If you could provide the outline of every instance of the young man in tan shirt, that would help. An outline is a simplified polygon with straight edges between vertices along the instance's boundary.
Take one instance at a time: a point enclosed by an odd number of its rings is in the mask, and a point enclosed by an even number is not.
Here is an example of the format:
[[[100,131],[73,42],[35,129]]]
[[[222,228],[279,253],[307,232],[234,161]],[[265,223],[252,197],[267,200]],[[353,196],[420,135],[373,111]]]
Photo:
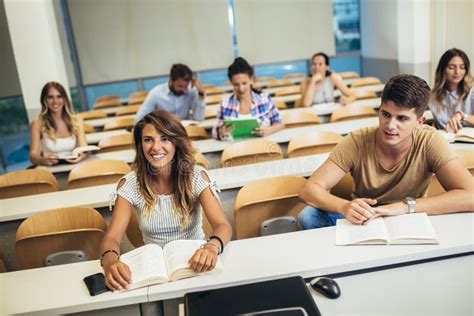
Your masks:
[[[374,217],[419,212],[434,214],[474,211],[474,181],[468,170],[464,168],[449,145],[435,129],[423,124],[424,120],[423,114],[427,107],[430,96],[430,88],[423,79],[410,75],[399,75],[390,79],[382,92],[382,103],[379,113],[379,126],[360,129],[349,134],[331,153],[329,158],[321,167],[317,169],[300,191],[300,198],[310,206],[305,207],[300,214],[298,220],[303,229],[317,228],[335,225],[337,218],[345,218],[355,224],[363,224]],[[354,189],[351,202],[331,194],[330,190],[343,178],[346,173],[351,173],[354,180]],[[431,197],[424,197],[434,173],[447,192]]]

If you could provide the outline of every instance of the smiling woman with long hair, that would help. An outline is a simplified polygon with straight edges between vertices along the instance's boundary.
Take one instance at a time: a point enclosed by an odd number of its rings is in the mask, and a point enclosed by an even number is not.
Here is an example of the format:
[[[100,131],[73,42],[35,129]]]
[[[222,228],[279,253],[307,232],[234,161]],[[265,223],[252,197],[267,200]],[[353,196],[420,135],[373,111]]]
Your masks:
[[[138,121],[133,132],[136,155],[131,172],[119,181],[113,214],[108,230],[101,244],[102,261],[107,285],[110,289],[118,290],[127,287],[132,277],[127,265],[118,260],[120,244],[132,214],[136,208],[138,222],[145,244],[157,244],[162,247],[171,241],[186,239],[204,239],[204,233],[202,228],[203,210],[213,229],[213,234],[205,245],[196,251],[189,261],[190,268],[198,272],[208,271],[214,268],[218,255],[231,238],[232,229],[225,216],[218,198],[216,185],[209,178],[205,169],[197,165],[194,156],[194,151],[185,129],[175,116],[163,110],[155,110]]]
[[[33,120],[31,124],[30,135],[30,159],[33,164],[49,165],[53,165],[59,162],[57,154],[71,152],[74,148],[87,145],[83,125],[82,119],[74,115],[71,102],[64,88],[60,83],[52,81],[45,84],[41,92],[40,100],[41,104],[41,111],[37,119]],[[67,160],[70,163],[76,163],[86,158],[87,153],[81,153],[77,159]]]
[[[472,78],[470,72],[470,62],[466,53],[459,49],[454,48],[446,51],[441,57],[438,64],[435,75],[435,82],[430,103],[430,108],[435,119],[436,127],[456,132],[464,126],[473,126],[472,117],[474,113],[474,90],[472,86]]]

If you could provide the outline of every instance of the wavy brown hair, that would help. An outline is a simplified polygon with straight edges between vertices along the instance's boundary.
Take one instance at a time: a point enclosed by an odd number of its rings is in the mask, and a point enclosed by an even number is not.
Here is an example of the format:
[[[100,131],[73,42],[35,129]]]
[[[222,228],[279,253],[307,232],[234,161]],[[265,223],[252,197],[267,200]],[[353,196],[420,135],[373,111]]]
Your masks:
[[[457,92],[459,96],[456,106],[456,108],[461,104],[463,104],[468,95],[470,88],[472,84],[472,80],[470,72],[470,62],[468,56],[461,49],[453,48],[446,51],[441,57],[437,66],[435,74],[435,81],[434,86],[432,92],[432,99],[435,106],[439,107],[443,106],[442,102],[447,91],[449,82],[448,83],[445,77],[445,71],[451,59],[457,56],[461,58],[465,66],[466,72],[464,77],[457,87]]]
[[[66,122],[68,130],[73,135],[77,138],[79,130],[79,125],[78,120],[74,117],[74,113],[71,102],[64,87],[58,82],[51,81],[51,82],[46,83],[42,89],[40,97],[41,107],[41,111],[38,118],[41,128],[41,132],[47,136],[54,141],[56,140],[56,133],[57,127],[49,111],[47,103],[47,98],[49,91],[53,88],[59,92],[62,97],[64,101],[64,106],[62,112],[62,119]]]
[[[195,201],[192,191],[192,186],[194,167],[196,161],[194,157],[195,152],[185,129],[175,116],[166,111],[160,110],[155,110],[145,116],[137,122],[133,132],[134,145],[136,150],[136,156],[132,168],[136,172],[139,190],[145,201],[146,206],[145,215],[149,215],[153,211],[155,202],[158,194],[153,189],[153,183],[154,171],[144,155],[142,143],[142,135],[145,125],[150,124],[154,127],[159,134],[167,136],[176,148],[175,154],[171,162],[171,176],[173,197],[176,215],[180,218],[183,228],[189,224],[190,215],[195,211]]]

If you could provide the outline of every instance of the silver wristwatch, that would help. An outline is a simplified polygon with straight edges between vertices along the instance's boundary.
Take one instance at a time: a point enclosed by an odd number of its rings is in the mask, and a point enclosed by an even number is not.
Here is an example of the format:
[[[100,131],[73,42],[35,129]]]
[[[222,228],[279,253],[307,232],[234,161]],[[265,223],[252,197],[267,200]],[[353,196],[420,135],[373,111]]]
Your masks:
[[[416,199],[412,197],[407,197],[403,199],[403,202],[408,205],[408,214],[415,213],[416,209]]]

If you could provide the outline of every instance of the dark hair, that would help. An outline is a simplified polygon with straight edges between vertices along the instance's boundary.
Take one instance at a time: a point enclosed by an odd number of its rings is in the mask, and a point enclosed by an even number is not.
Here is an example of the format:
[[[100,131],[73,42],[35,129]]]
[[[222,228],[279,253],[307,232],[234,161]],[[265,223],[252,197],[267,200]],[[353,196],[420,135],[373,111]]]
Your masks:
[[[420,117],[427,108],[430,97],[430,88],[426,81],[414,75],[403,74],[392,77],[385,86],[383,90],[381,100],[383,104],[387,101],[392,101],[398,106],[411,109],[414,108],[417,116]]]
[[[312,62],[314,58],[318,56],[322,56],[324,59],[327,66],[331,65],[330,64],[330,61],[328,55],[322,52],[319,52],[315,54],[311,57],[311,62]],[[332,72],[329,70],[327,70],[325,74],[326,77],[330,76]]]
[[[148,114],[138,121],[135,126],[133,132],[133,137],[136,154],[134,162],[132,166],[136,174],[140,193],[143,196],[146,207],[145,214],[149,214],[153,211],[153,207],[156,197],[152,187],[154,172],[151,168],[144,154],[142,144],[142,137],[143,129],[147,124],[151,124],[159,133],[168,137],[175,146],[176,151],[172,161],[171,173],[175,211],[182,222],[183,227],[188,225],[190,216],[195,210],[195,202],[192,191],[192,178],[194,167],[196,161],[194,157],[195,152],[185,129],[175,116],[166,111],[158,109]]]
[[[169,77],[171,81],[175,81],[179,79],[182,79],[187,81],[191,81],[193,77],[193,73],[191,69],[187,66],[183,64],[177,63],[179,64],[173,64],[171,68]]]
[[[228,75],[229,81],[232,81],[232,77],[235,75],[240,74],[247,74],[252,79],[254,75],[254,71],[250,64],[243,58],[241,57],[236,57],[233,62],[228,68]],[[260,93],[260,91],[252,86],[251,88],[253,92],[258,93]]]
[[[437,66],[435,74],[435,81],[432,96],[437,106],[442,106],[443,101],[445,93],[448,89],[448,83],[445,77],[445,71],[451,59],[457,56],[461,58],[465,66],[466,71],[465,75],[462,80],[457,87],[457,92],[459,96],[458,102],[464,102],[468,95],[470,88],[470,82],[471,78],[470,73],[470,62],[468,57],[466,53],[461,50],[456,48],[453,48],[446,51],[441,57]]]

